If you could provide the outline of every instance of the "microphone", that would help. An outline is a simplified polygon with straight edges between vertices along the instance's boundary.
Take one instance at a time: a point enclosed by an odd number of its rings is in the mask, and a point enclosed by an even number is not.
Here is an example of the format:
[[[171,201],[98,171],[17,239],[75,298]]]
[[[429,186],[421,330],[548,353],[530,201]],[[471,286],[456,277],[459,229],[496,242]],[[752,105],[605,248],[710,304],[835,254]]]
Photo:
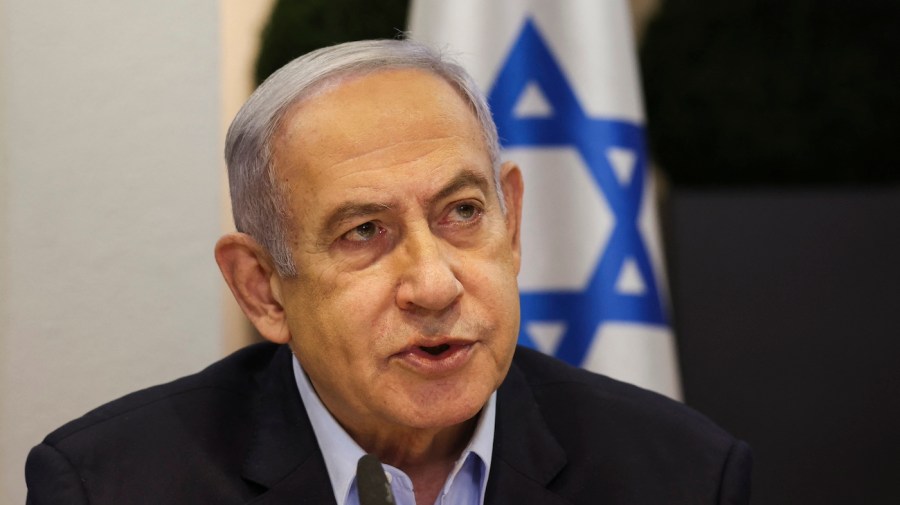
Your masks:
[[[387,480],[383,467],[377,457],[372,454],[367,454],[358,459],[357,470],[357,483],[360,505],[395,505],[395,500],[390,485]]]

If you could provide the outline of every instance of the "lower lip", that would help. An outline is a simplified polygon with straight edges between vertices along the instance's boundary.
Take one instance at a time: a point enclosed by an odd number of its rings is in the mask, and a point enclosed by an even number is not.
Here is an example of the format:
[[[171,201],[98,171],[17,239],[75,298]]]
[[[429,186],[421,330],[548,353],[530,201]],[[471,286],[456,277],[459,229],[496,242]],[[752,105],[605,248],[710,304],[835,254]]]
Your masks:
[[[473,344],[452,345],[445,351],[438,355],[433,355],[417,348],[394,355],[403,364],[421,375],[434,376],[440,376],[452,373],[464,367],[468,362],[472,354]]]

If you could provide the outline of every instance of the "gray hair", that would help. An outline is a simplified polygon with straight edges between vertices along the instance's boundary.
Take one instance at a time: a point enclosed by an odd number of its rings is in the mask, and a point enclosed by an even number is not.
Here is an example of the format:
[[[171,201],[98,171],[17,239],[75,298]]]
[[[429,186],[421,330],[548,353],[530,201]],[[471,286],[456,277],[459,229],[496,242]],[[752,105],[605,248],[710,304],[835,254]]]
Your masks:
[[[239,111],[228,130],[225,146],[225,158],[228,170],[233,216],[237,230],[253,237],[271,256],[279,275],[286,277],[296,276],[297,272],[292,256],[288,236],[291,231],[285,190],[277,183],[272,150],[272,139],[290,108],[337,79],[351,75],[360,75],[386,69],[412,68],[430,72],[449,82],[470,105],[480,125],[493,168],[495,186],[503,209],[503,199],[499,182],[499,144],[496,129],[485,98],[473,80],[461,66],[427,46],[410,40],[370,40],[345,43],[316,50],[293,60],[266,79],[255,91]]]

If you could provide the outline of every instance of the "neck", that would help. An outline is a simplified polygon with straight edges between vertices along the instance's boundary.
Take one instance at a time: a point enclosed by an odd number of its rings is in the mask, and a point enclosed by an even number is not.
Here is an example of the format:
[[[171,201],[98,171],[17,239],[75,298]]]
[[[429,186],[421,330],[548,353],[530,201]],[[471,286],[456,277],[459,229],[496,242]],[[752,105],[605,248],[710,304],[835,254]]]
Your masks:
[[[375,454],[381,461],[402,470],[412,481],[417,503],[422,504],[433,504],[436,499],[460,455],[471,439],[478,420],[477,416],[461,424],[442,429],[424,430],[413,430],[387,435],[383,433],[358,433],[348,432],[366,452]]]
[[[380,460],[405,471],[407,467],[412,468],[427,466],[436,462],[445,461],[455,462],[472,437],[478,418],[477,416],[460,424],[445,428],[435,429],[407,429],[392,433],[386,433],[382,431],[365,433],[348,431],[353,438],[365,450],[378,456]]]
[[[460,455],[472,438],[479,416],[478,415],[459,424],[443,428],[418,429],[393,426],[386,430],[384,426],[372,427],[365,429],[344,425],[344,429],[360,446],[366,452],[376,455],[380,461],[403,471],[412,482],[417,504],[434,504]]]

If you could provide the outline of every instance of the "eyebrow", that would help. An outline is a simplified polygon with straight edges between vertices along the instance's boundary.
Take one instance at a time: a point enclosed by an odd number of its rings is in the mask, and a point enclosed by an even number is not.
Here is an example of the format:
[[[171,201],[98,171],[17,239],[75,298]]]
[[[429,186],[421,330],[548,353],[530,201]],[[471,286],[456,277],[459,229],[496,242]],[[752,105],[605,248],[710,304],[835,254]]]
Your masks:
[[[383,203],[363,203],[351,201],[343,204],[329,214],[325,222],[324,230],[329,234],[335,231],[344,222],[365,216],[369,216],[392,209],[391,205]]]
[[[469,169],[464,169],[434,195],[428,199],[429,206],[435,202],[448,197],[459,191],[470,187],[474,187],[480,190],[483,194],[487,195],[491,184],[489,180],[481,174]]]
[[[359,202],[350,201],[341,205],[329,214],[322,229],[329,235],[339,228],[342,223],[362,217],[374,215],[395,208],[391,203]],[[469,169],[464,169],[436,193],[427,200],[428,207],[440,200],[447,198],[464,189],[472,187],[479,189],[483,193],[487,195],[491,184],[489,180],[481,174]]]

